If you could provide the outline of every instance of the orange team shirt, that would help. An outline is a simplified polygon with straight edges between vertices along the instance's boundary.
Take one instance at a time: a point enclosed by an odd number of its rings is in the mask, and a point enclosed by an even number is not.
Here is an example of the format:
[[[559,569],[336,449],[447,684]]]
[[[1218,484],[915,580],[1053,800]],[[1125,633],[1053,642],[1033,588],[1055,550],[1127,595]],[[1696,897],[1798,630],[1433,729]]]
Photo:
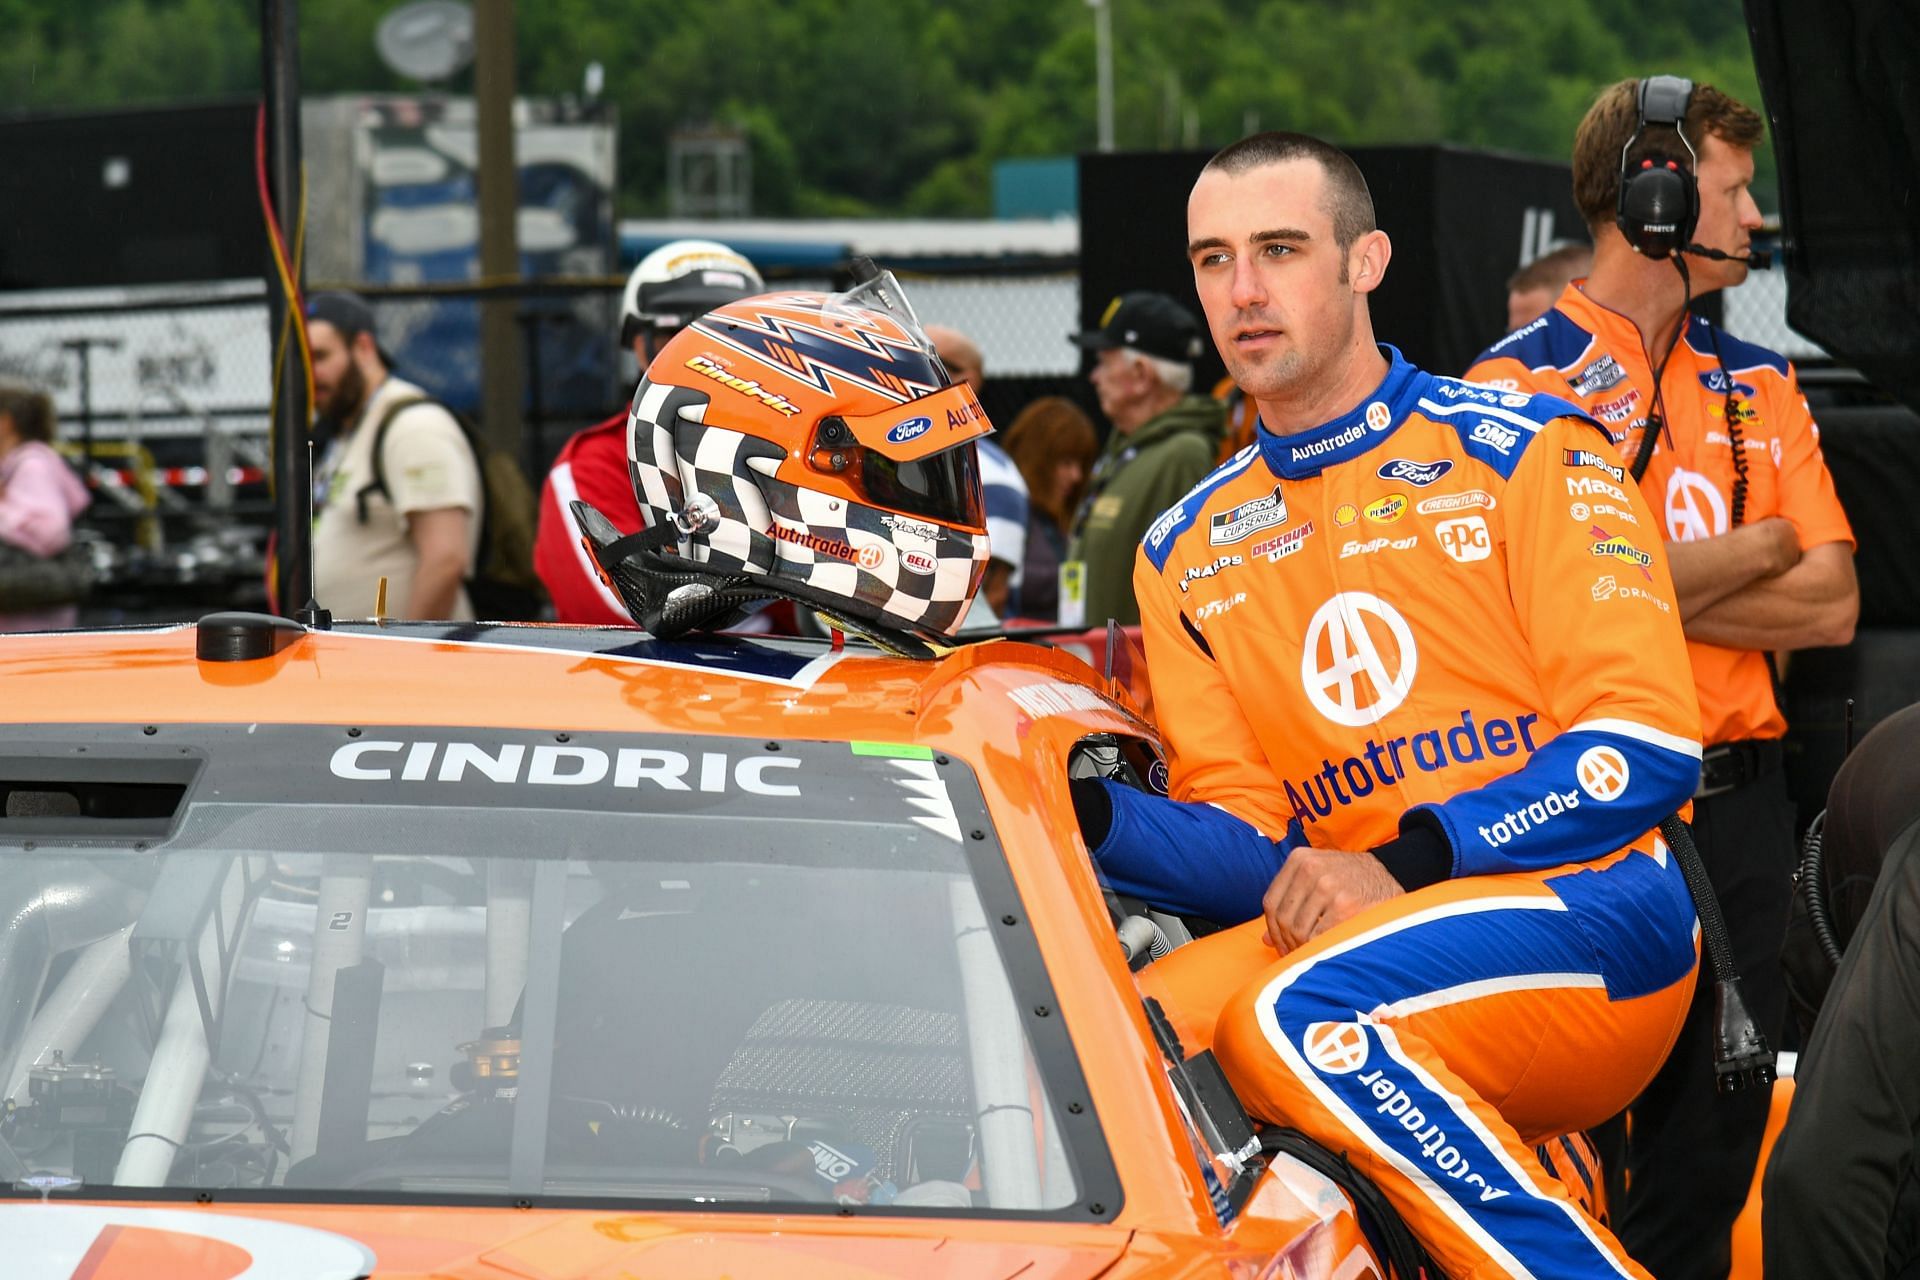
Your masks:
[[[1818,430],[1787,358],[1716,329],[1705,318],[1691,314],[1660,383],[1666,426],[1640,485],[1668,542],[1687,542],[1728,533],[1736,468],[1724,418],[1730,406],[1748,463],[1744,522],[1779,515],[1794,524],[1802,548],[1855,540],[1820,450]],[[1466,378],[1501,390],[1546,392],[1570,399],[1606,426],[1627,466],[1637,453],[1652,401],[1652,369],[1635,322],[1592,301],[1575,280],[1546,315],[1508,336],[1477,358]],[[1765,651],[1735,649],[1688,640],[1706,743],[1778,737],[1786,732]],[[1607,513],[1602,502],[1588,503],[1597,517]]]
[[[1459,875],[1586,860],[1640,837],[1670,811],[1670,792],[1691,793],[1698,772],[1699,724],[1691,688],[1663,676],[1682,662],[1682,642],[1665,561],[1641,496],[1618,484],[1604,434],[1561,401],[1494,391],[1416,370],[1395,356],[1389,377],[1361,407],[1313,432],[1281,438],[1265,432],[1158,520],[1144,541],[1134,571],[1149,669],[1176,799],[1216,803],[1275,839],[1297,818],[1315,846],[1364,850],[1396,836],[1403,813],[1430,808],[1449,837]],[[1571,493],[1607,493],[1616,513],[1577,513]]]

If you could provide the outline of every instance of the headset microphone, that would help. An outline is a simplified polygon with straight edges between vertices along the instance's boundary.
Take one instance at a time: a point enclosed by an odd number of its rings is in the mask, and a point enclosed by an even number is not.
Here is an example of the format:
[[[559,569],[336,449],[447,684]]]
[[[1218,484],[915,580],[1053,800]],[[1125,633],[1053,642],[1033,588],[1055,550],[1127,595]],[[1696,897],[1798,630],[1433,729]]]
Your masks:
[[[1754,250],[1746,254],[1732,254],[1696,243],[1692,243],[1685,246],[1682,251],[1687,254],[1719,261],[1738,261],[1755,270],[1770,270],[1773,266],[1773,254],[1771,250]]]

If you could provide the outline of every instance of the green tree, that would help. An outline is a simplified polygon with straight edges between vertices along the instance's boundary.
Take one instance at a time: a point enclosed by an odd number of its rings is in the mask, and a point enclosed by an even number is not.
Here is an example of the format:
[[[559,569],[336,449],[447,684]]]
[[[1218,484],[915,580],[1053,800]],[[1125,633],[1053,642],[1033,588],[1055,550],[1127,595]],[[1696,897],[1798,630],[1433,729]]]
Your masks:
[[[677,128],[717,126],[741,130],[753,149],[755,210],[770,214],[851,213],[984,214],[996,159],[1087,151],[1095,141],[1093,16],[1083,0],[715,0],[522,0],[516,7],[517,76],[524,96],[578,96],[588,63],[605,67],[605,99],[619,119],[620,212],[664,213],[668,139]],[[1193,128],[1198,146],[1220,146],[1251,127],[1303,129],[1349,144],[1446,141],[1565,159],[1576,123],[1598,89],[1620,77],[1658,70],[1692,74],[1757,105],[1759,97],[1737,0],[1187,0],[1113,0],[1116,135],[1123,150],[1179,145]],[[0,0],[0,109],[38,111],[256,95],[261,81],[257,0]],[[301,6],[302,91],[311,95],[420,89],[383,66],[373,49],[373,30],[399,0],[309,0]],[[470,71],[439,89],[470,93]],[[1771,182],[1772,156],[1761,152],[1762,187]]]

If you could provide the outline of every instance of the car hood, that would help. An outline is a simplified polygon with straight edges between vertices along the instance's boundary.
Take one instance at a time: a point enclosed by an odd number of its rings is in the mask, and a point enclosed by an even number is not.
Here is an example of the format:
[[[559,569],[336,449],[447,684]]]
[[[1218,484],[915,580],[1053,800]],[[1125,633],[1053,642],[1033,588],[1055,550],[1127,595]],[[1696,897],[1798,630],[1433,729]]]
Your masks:
[[[1113,1267],[1129,1241],[1126,1229],[996,1222],[858,1221],[753,1215],[617,1214],[592,1211],[508,1211],[452,1208],[235,1206],[215,1210],[121,1204],[0,1204],[0,1238],[7,1240],[8,1274],[18,1280],[140,1280],[157,1275],[176,1280],[352,1280],[371,1275],[383,1280],[694,1280],[757,1276],[934,1280],[1089,1280]]]
[[[1920,222],[1913,214],[1920,183],[1920,14],[1901,0],[1833,0],[1817,6],[1790,0],[1746,0],[1745,7],[1757,70],[1778,157],[1790,324],[1838,359],[1859,369],[1877,386],[1920,410],[1920,272]]]

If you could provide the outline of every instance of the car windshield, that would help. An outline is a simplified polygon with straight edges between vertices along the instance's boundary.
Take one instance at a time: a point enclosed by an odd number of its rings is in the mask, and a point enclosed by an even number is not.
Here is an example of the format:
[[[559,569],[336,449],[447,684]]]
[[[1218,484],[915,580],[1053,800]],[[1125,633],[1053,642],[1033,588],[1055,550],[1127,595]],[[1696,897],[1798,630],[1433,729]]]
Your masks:
[[[1052,1000],[980,795],[966,766],[918,748],[873,744],[435,729],[169,726],[146,755],[60,729],[0,760],[0,1070],[6,1074],[0,1181],[21,1188],[178,1188],[274,1198],[567,1198],[1032,1213],[1076,1206],[1105,1159],[1061,1020],[1034,1014]]]

